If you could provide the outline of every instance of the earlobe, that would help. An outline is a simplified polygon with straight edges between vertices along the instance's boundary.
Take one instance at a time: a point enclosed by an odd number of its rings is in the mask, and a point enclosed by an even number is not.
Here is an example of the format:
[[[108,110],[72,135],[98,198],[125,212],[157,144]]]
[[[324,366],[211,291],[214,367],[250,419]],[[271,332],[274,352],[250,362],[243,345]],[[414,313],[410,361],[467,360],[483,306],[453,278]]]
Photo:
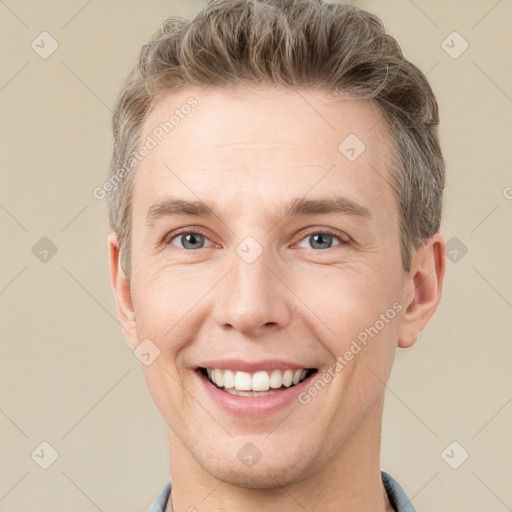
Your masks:
[[[119,320],[125,340],[134,349],[138,344],[134,309],[131,295],[130,282],[123,270],[120,261],[119,241],[118,236],[114,233],[110,233],[107,238],[108,248],[110,281],[115,297]]]
[[[410,276],[405,282],[403,302],[406,305],[402,320],[398,342],[398,347],[407,348],[414,345],[420,333],[425,327],[436,310],[441,298],[442,289],[446,266],[446,261],[444,249],[445,245],[444,238],[439,232],[430,238],[418,249],[413,259]]]

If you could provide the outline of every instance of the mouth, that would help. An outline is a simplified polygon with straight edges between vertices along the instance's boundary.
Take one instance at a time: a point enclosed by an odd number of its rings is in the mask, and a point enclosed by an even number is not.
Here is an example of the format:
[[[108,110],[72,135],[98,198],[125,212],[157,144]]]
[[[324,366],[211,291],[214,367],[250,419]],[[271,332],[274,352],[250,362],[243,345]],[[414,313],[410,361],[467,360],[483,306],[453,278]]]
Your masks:
[[[210,383],[218,389],[228,394],[245,397],[252,397],[265,396],[278,393],[291,388],[309,379],[319,371],[315,368],[305,368],[294,370],[283,370],[277,369],[265,371],[259,371],[252,373],[227,369],[199,367],[195,370]]]

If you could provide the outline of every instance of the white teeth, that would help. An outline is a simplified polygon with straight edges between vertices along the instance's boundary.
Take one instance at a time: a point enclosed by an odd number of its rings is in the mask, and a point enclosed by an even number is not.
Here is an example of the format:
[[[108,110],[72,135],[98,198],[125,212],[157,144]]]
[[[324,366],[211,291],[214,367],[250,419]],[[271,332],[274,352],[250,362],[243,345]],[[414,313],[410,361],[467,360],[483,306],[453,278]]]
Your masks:
[[[276,388],[280,388],[282,385],[282,374],[281,370],[275,370],[271,372],[270,381],[270,387],[275,389]]]
[[[260,371],[255,373],[252,377],[252,391],[265,391],[269,389],[270,385],[270,379],[268,373],[265,371]]]
[[[292,382],[294,385],[298,383],[300,379],[302,372],[302,370],[296,370],[293,374],[293,378]]]
[[[235,375],[235,383],[234,388],[240,391],[250,391],[252,388],[252,379],[250,374],[246,372],[238,371]]]
[[[212,372],[212,380],[218,385],[216,386],[222,387],[223,385],[223,373],[222,371],[218,369],[214,369]]]
[[[229,393],[229,394],[241,396],[263,396],[275,393],[277,392],[272,390],[268,391],[239,391],[234,388],[230,389],[225,389],[223,390]]]
[[[234,388],[235,386],[235,375],[233,371],[229,370],[224,370],[224,377],[223,375],[224,380],[223,384],[225,388]]]
[[[258,371],[251,375],[249,372],[207,368],[207,373],[211,381],[221,388],[229,392],[234,391],[230,394],[239,394],[242,396],[257,396],[259,391],[261,395],[273,392],[267,390],[278,389],[283,387],[288,387],[295,385],[304,380],[307,372],[305,369],[291,370],[281,370],[277,369],[270,372],[264,371]],[[250,392],[245,394],[242,392]]]
[[[291,370],[286,370],[283,375],[283,384],[285,387],[289,387],[292,385],[293,375],[293,371]]]

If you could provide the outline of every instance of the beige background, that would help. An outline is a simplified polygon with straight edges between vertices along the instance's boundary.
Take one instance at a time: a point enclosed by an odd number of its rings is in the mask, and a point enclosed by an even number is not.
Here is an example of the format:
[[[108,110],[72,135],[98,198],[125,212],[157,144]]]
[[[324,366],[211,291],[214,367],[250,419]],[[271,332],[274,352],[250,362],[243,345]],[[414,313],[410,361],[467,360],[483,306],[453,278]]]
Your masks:
[[[197,1],[46,1],[0,0],[0,43],[1,167],[0,210],[2,261],[0,268],[0,301],[2,328],[0,363],[0,511],[145,511],[170,476],[164,424],[146,386],[140,364],[123,340],[108,279],[106,243],[107,225],[105,203],[94,198],[91,191],[106,180],[111,140],[110,117],[114,99],[143,42],[168,14],[190,15],[204,3]],[[405,55],[427,73],[440,104],[442,141],[448,174],[442,232],[458,252],[456,261],[449,261],[441,306],[413,349],[399,351],[388,386],[383,427],[382,467],[402,484],[418,511],[501,512],[512,508],[512,403],[510,360],[512,355],[512,175],[511,171],[512,95],[512,4],[508,1],[361,0],[357,3],[378,14],[403,47]],[[58,49],[44,60],[30,46],[44,30],[58,42]],[[457,59],[447,54],[441,42],[456,30],[470,46]],[[42,237],[50,238],[58,252],[42,263],[31,250]],[[37,465],[51,453],[44,440],[59,453],[56,461],[46,470]],[[452,36],[444,44],[459,52],[464,41]],[[470,456],[457,470],[449,467],[461,461],[464,449]],[[465,255],[454,243],[468,247]],[[455,440],[456,448],[442,452]]]

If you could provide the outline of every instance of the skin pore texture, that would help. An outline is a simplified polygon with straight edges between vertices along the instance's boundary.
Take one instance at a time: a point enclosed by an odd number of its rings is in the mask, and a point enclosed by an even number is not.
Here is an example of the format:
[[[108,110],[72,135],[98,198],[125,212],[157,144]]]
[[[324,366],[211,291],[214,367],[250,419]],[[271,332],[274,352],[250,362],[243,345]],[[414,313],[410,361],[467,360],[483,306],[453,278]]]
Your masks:
[[[136,169],[132,205],[132,274],[126,277],[119,263],[119,242],[113,233],[108,238],[110,273],[124,338],[133,349],[147,338],[159,348],[160,356],[143,369],[151,394],[167,425],[172,491],[167,510],[185,512],[191,508],[212,512],[231,510],[285,512],[304,510],[377,512],[392,511],[380,478],[381,427],[385,384],[389,376],[397,347],[410,348],[435,311],[441,296],[445,268],[444,239],[439,232],[414,253],[411,272],[406,275],[401,267],[398,202],[389,183],[390,134],[376,106],[368,101],[334,98],[320,91],[299,91],[262,87],[256,90],[188,89],[169,95],[157,104],[144,123],[141,142],[193,95],[198,104],[149,152]],[[372,326],[395,304],[396,313],[360,351],[305,405],[296,400],[273,413],[245,418],[222,410],[204,390],[196,369],[202,361],[229,358],[251,361],[279,359],[317,370],[310,385],[327,372],[363,330]],[[342,196],[369,209],[369,217],[338,212],[288,216],[284,210],[293,199],[329,199]],[[204,202],[214,208],[215,216],[161,215],[148,218],[149,207],[169,198]],[[366,149],[352,162],[337,148],[349,134],[356,134]],[[263,250],[250,264],[236,250],[246,237],[252,237]],[[242,463],[236,454],[249,442],[261,452],[261,459],[251,467]]]

